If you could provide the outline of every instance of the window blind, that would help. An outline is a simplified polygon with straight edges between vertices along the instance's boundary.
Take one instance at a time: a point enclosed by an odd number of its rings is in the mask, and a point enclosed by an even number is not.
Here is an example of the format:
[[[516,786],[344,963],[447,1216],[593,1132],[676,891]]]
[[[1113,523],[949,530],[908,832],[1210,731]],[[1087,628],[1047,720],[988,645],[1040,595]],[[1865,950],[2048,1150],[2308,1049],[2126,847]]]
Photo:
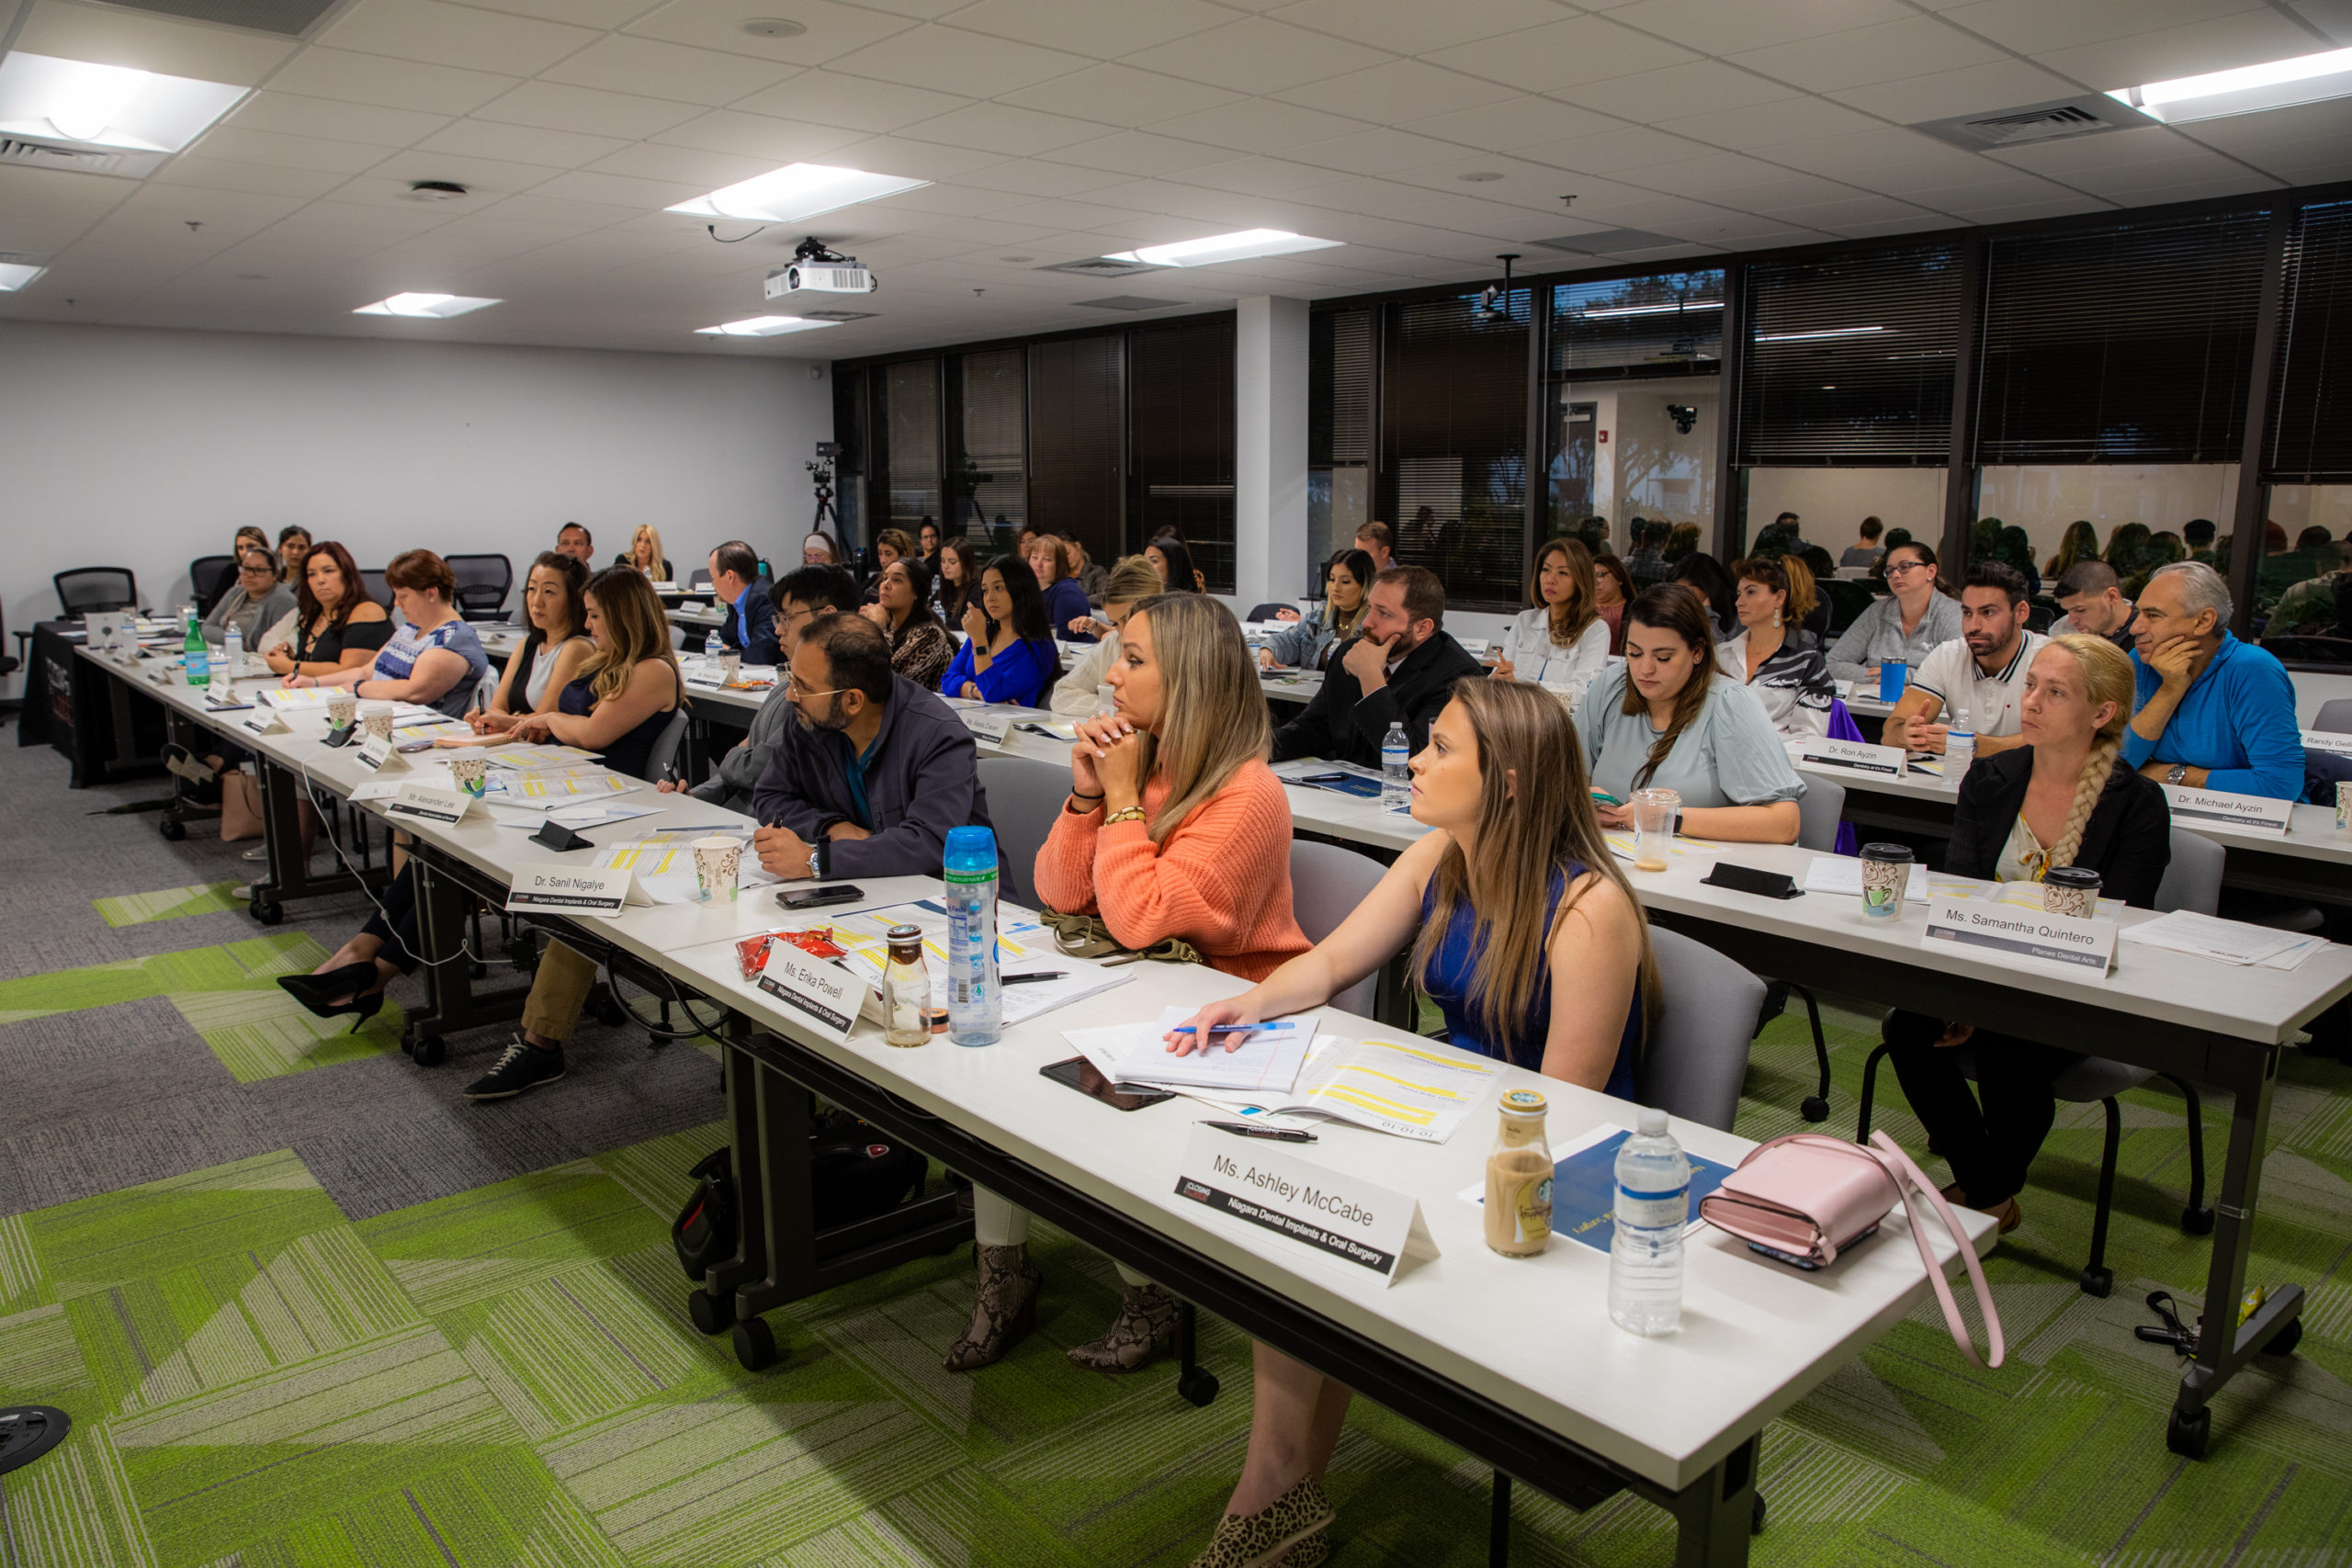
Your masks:
[[[1555,378],[1602,379],[1713,372],[1721,360],[1724,275],[1721,268],[1593,282],[1560,284],[1551,290],[1551,373]]]
[[[1481,310],[1479,294],[1391,305],[1383,348],[1380,517],[1396,528],[1395,553],[1400,564],[1423,566],[1437,573],[1452,604],[1516,606],[1524,591],[1526,533],[1528,330],[1533,293],[1525,288],[1511,290],[1506,307],[1490,316]]]
[[[2244,437],[2245,399],[2260,292],[2267,214],[2260,211],[2116,224],[2086,231],[2043,232],[1996,240],[1989,245],[1976,457],[1980,464],[2235,461]]]
[[[1948,243],[1893,247],[1811,258],[1751,263],[1747,270],[1747,340],[1738,459],[1745,466],[1942,466],[1949,458],[1951,384],[1961,310],[1959,247]]]
[[[894,363],[881,368],[882,403],[876,421],[885,440],[881,466],[887,489],[883,505],[877,507],[875,526],[891,525],[914,533],[924,516],[942,519],[940,428],[940,363],[936,358]]]
[[[984,531],[1001,547],[1010,547],[1026,520],[1025,398],[1023,353],[1018,347],[958,355],[960,452],[953,474],[956,516],[968,519],[964,530],[977,540]]]
[[[1092,558],[1107,565],[1123,553],[1125,344],[1123,333],[1033,343],[1028,349],[1030,418],[1030,517],[1039,527],[1080,540]]]
[[[1370,462],[1373,422],[1373,312],[1367,310],[1319,312],[1312,318],[1310,329],[1310,387],[1309,467],[1314,468],[1366,464]]]
[[[1231,317],[1223,317],[1136,331],[1130,334],[1130,439],[1136,527],[1130,531],[1130,546],[1138,551],[1162,526],[1178,528],[1212,592],[1232,592],[1235,582],[1235,325]]]
[[[2265,455],[2265,479],[2290,483],[2352,483],[2352,421],[2346,418],[2346,402],[2352,402],[2352,200],[2303,207],[2289,243],[2276,374]]]

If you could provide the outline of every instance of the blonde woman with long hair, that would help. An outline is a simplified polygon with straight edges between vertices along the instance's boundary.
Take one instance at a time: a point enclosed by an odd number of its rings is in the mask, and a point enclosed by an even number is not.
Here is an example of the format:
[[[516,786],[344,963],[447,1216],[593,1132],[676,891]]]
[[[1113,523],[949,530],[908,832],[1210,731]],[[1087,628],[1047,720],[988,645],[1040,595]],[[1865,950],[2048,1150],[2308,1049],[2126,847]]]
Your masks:
[[[683,679],[662,606],[642,572],[627,566],[606,569],[589,581],[583,594],[585,627],[594,645],[563,689],[554,710],[530,713],[517,719],[508,734],[526,742],[550,740],[600,753],[614,771],[643,778],[654,742],[684,700]]]
[[[616,558],[616,565],[634,568],[650,581],[674,582],[670,562],[666,557],[660,534],[652,525],[639,525],[634,530],[628,552]]]
[[[1331,936],[1241,996],[1204,1008],[1189,1021],[1200,1033],[1170,1035],[1170,1050],[1186,1052],[1223,1024],[1250,1022],[1314,1007],[1371,973],[1408,942],[1419,988],[1441,1008],[1451,1043],[1620,1099],[1634,1097],[1636,1056],[1655,1007],[1656,977],[1642,907],[1601,834],[1574,726],[1556,699],[1525,683],[1464,678],[1431,727],[1430,745],[1413,758],[1412,817],[1433,830],[1398,858],[1376,888]],[[1321,1561],[1332,1510],[1321,1486],[1351,1397],[1350,1390],[1261,1344],[1256,1348],[1253,1422],[1242,1475],[1213,1539],[1193,1567]]]
[[[1193,593],[1146,597],[1127,617],[1107,681],[1115,694],[1113,713],[1083,722],[1071,754],[1071,788],[1035,863],[1039,900],[1060,913],[1095,913],[1121,945],[1137,950],[1173,937],[1191,944],[1212,968],[1257,981],[1309,946],[1292,911],[1291,817],[1283,787],[1265,761],[1272,733],[1254,664],[1237,621],[1219,602]],[[1033,1323],[1041,1275],[1025,1250],[1027,1214],[984,1190],[975,1191],[978,1289],[973,1322],[944,1359],[950,1371],[990,1363]],[[1068,1353],[1078,1364],[1108,1373],[1134,1371],[1173,1337],[1177,1304],[1163,1290],[1122,1266],[1125,1294],[1119,1316],[1103,1336]]]
[[[1136,605],[1164,592],[1159,575],[1140,555],[1122,558],[1111,573],[1105,591],[1102,615],[1091,618],[1086,629],[1098,639],[1056,685],[1050,700],[1051,710],[1067,717],[1094,717],[1102,703],[1101,693],[1121,649],[1120,634]]]
[[[2021,745],[1978,760],[1962,781],[1946,867],[1953,874],[2002,881],[2041,881],[2058,867],[2084,867],[2101,875],[2101,897],[2150,908],[2169,862],[2170,816],[2164,789],[2120,761],[2134,691],[2132,662],[2103,637],[2071,633],[2051,639],[2030,666],[2020,716]],[[1953,1173],[1948,1198],[1996,1215],[2005,1234],[2020,1223],[2017,1195],[2055,1114],[2051,1083],[2079,1054],[1899,1009],[1883,1025],[1893,1061],[1909,1101]],[[1975,1095],[1951,1047],[1973,1046]]]
[[[1503,640],[1494,675],[1579,694],[1607,664],[1611,630],[1599,614],[1594,561],[1582,541],[1565,537],[1549,540],[1539,549],[1528,590],[1528,608],[1514,618]]]

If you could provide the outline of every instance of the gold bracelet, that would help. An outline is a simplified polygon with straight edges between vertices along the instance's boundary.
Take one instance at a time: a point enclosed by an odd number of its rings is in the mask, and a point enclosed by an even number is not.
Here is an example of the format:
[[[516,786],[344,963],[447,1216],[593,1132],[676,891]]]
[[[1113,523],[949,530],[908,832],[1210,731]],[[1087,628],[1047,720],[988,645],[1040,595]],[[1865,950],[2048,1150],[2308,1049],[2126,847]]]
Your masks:
[[[1109,813],[1105,819],[1105,827],[1129,821],[1144,821],[1146,814],[1141,806],[1131,806]]]

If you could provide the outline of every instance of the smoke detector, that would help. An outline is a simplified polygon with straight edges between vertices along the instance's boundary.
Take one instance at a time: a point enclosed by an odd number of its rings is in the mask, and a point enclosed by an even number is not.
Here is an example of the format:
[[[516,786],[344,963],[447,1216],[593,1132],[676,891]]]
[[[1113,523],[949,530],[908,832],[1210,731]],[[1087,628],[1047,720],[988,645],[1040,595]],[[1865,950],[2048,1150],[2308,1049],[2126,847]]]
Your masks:
[[[419,202],[445,202],[461,198],[469,194],[468,187],[453,182],[437,180],[420,180],[413,182],[402,198]]]

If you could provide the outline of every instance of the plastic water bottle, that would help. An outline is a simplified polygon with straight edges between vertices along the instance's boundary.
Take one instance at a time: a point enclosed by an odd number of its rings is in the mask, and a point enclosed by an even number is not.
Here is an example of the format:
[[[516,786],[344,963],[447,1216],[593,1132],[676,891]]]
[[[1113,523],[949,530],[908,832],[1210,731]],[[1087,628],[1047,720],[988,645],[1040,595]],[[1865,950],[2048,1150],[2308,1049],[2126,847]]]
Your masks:
[[[997,848],[991,829],[968,825],[949,829],[944,857],[945,901],[949,918],[948,983],[949,1040],[961,1046],[982,1046],[995,1043],[1002,1034],[1002,1003],[999,982],[996,945],[999,875]]]
[[[1973,763],[1976,749],[1976,740],[1967,708],[1957,708],[1947,732],[1943,773],[1946,782],[1957,787]]]
[[[225,630],[223,658],[227,668],[229,679],[232,680],[244,672],[244,648],[243,632],[232,621]]]
[[[1679,1326],[1682,1291],[1683,1234],[1689,1220],[1690,1164],[1668,1128],[1668,1116],[1662,1109],[1642,1108],[1635,1131],[1621,1146],[1616,1160],[1609,1303],[1611,1319],[1624,1331],[1654,1337],[1672,1332]]]
[[[206,640],[202,632],[200,623],[192,606],[185,611],[185,632],[182,662],[184,678],[190,687],[206,687],[209,683],[209,661]]]
[[[1406,810],[1410,805],[1410,741],[1405,727],[1398,721],[1391,724],[1383,739],[1381,749],[1382,773],[1381,806],[1386,810]]]

